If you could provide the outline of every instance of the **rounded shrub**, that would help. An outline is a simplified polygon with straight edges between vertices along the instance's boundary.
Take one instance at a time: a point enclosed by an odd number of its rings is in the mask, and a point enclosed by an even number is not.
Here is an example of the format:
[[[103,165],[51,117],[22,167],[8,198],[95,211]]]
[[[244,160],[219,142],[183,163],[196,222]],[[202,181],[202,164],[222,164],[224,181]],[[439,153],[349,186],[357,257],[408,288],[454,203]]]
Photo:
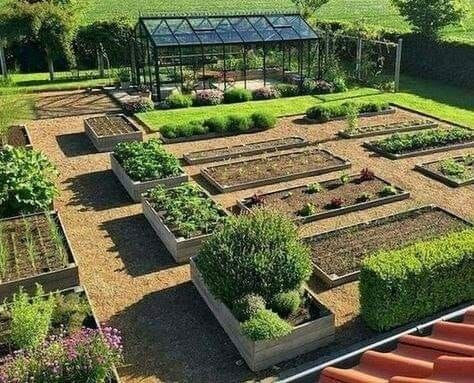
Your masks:
[[[192,100],[190,96],[181,94],[182,93],[173,93],[167,97],[165,101],[168,106],[170,109],[187,108],[191,106],[192,106]]]
[[[240,322],[244,322],[248,320],[254,316],[260,311],[266,309],[266,303],[263,297],[259,295],[255,294],[248,294],[235,301],[232,307],[232,311],[235,316]]]
[[[227,90],[224,94],[224,102],[227,103],[237,103],[244,102],[252,100],[252,94],[249,90],[242,88],[233,88],[229,90]]]
[[[234,301],[248,294],[258,294],[269,302],[277,293],[298,289],[312,274],[312,264],[309,249],[303,244],[299,238],[296,224],[289,218],[281,214],[263,209],[255,209],[251,213],[237,217],[229,218],[203,245],[196,260],[197,266],[207,286],[215,297],[231,307]]]
[[[208,119],[204,122],[204,125],[208,127],[211,132],[223,133],[227,131],[228,129],[228,119],[225,117],[219,116],[215,116],[217,117],[212,117]]]
[[[132,115],[137,113],[141,113],[148,112],[154,110],[154,104],[152,100],[148,98],[142,97],[138,97],[123,102],[121,104],[123,112],[128,115]]]
[[[253,128],[253,124],[252,120],[249,116],[241,115],[229,115],[228,118],[228,129],[232,132],[237,132],[241,133],[246,132]]]
[[[262,100],[275,99],[281,97],[281,95],[277,89],[276,88],[267,86],[268,87],[263,87],[256,89],[252,92],[253,99],[256,100]]]
[[[200,90],[195,93],[193,100],[194,105],[199,106],[208,106],[221,104],[223,102],[224,96],[223,92],[217,89],[208,89],[204,90]]]
[[[266,310],[260,310],[257,314],[247,321],[241,324],[242,333],[255,341],[276,339],[286,335],[290,334],[292,330],[292,326],[273,312],[265,309]]]
[[[291,290],[293,291],[283,292],[275,295],[270,304],[270,308],[281,316],[286,317],[297,312],[302,303],[301,293],[297,290]]]
[[[299,88],[297,85],[289,84],[278,84],[273,87],[280,93],[281,97],[291,97],[298,96],[299,94]]]
[[[275,127],[277,120],[277,119],[273,114],[266,112],[256,112],[251,115],[251,119],[253,123],[253,126],[255,129],[264,130],[270,129]]]

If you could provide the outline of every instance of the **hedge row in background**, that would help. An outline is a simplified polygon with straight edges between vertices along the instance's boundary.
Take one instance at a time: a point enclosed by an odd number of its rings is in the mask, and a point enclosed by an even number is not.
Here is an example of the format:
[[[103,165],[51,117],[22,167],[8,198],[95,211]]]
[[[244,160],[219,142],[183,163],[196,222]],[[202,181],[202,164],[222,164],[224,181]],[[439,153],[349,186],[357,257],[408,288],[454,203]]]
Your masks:
[[[452,306],[474,299],[474,229],[471,228],[459,233],[452,233],[429,241],[417,243],[398,250],[382,251],[364,260],[361,271],[360,282],[360,291],[361,313],[362,317],[371,328],[378,331],[384,331],[437,313]]]

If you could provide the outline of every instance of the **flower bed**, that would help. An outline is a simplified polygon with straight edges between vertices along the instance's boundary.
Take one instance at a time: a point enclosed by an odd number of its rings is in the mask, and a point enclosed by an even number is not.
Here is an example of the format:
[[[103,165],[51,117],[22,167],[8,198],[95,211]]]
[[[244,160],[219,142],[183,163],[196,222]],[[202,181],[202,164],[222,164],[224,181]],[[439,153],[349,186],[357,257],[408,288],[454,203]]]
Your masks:
[[[39,213],[0,220],[0,300],[10,297],[22,285],[28,292],[34,289],[37,283],[42,285],[46,291],[51,291],[68,288],[79,284],[78,267],[58,213],[53,212],[49,213]]]
[[[305,223],[368,208],[409,198],[409,193],[399,188],[393,186],[388,182],[376,176],[369,169],[364,169],[360,175],[348,175],[343,173],[340,178],[307,185],[284,189],[270,193],[255,195],[237,202],[242,212],[247,212],[256,207],[263,207],[280,212],[301,223]]]
[[[466,148],[474,146],[474,131],[461,128],[454,128],[450,129],[437,129],[404,134],[396,133],[386,138],[374,141],[364,143],[365,147],[390,159],[397,159],[404,158],[456,149]]]
[[[259,158],[242,161],[232,162],[201,169],[202,176],[221,192],[226,192],[261,186],[301,178],[327,173],[348,168],[351,166],[349,162],[325,150],[316,148],[309,148],[281,154],[266,155]]]
[[[212,232],[227,216],[227,212],[216,204],[204,190],[195,185],[188,183],[174,188],[165,190],[161,187],[150,190],[144,197],[142,201],[144,214],[147,219],[176,262],[180,263],[188,261],[190,257],[196,255],[203,242]]]
[[[352,109],[356,110],[359,117],[371,117],[379,115],[394,114],[396,110],[389,103],[377,101],[379,102],[347,102],[340,104],[320,104],[310,108],[306,112],[305,118],[310,122],[318,123],[322,123],[330,121],[335,121],[345,119]]]
[[[331,288],[339,285],[357,280],[360,274],[360,266],[363,259],[381,249],[395,249],[420,240],[436,237],[451,232],[459,231],[472,226],[472,224],[445,210],[434,206],[425,206],[354,225],[343,227],[313,236],[305,238],[305,242],[309,245],[311,249],[315,275]]]
[[[95,147],[100,152],[108,152],[113,151],[114,147],[120,142],[139,141],[143,141],[143,133],[135,123],[124,115],[106,116],[90,118],[84,120],[85,132]]]
[[[430,129],[437,128],[439,125],[431,120],[422,119],[413,120],[404,122],[399,122],[375,125],[371,126],[367,126],[357,127],[353,129],[348,128],[344,130],[339,131],[339,135],[344,138],[359,138],[368,137],[392,133],[426,129]]]
[[[27,127],[24,125],[15,125],[10,128],[7,132],[5,139],[5,144],[15,147],[22,147],[28,149],[32,149],[32,142]]]
[[[457,187],[469,185],[474,183],[474,159],[473,154],[462,157],[454,157],[436,161],[420,164],[415,166],[415,169],[452,187]]]
[[[166,151],[158,140],[152,139],[146,142],[140,142],[136,141],[118,144],[113,152],[110,156],[112,170],[115,174],[134,201],[139,202],[143,193],[148,190],[159,185],[169,188],[174,187],[188,180],[188,176],[184,172],[180,166],[177,158]]]

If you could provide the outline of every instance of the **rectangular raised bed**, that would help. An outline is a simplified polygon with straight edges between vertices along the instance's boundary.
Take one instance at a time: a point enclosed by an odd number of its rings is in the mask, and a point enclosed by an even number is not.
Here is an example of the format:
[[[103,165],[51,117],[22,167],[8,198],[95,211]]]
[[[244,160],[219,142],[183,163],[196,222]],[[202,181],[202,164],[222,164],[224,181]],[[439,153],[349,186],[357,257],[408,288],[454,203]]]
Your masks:
[[[237,158],[244,156],[250,156],[268,152],[288,149],[292,149],[306,146],[310,143],[306,139],[295,136],[278,139],[263,141],[247,144],[238,145],[229,147],[224,147],[188,153],[183,155],[184,160],[191,165],[201,164],[206,163]],[[204,156],[198,157],[194,157],[201,152]],[[270,144],[270,146],[262,147],[258,145],[267,145]],[[220,154],[212,154],[215,152],[220,152]],[[289,140],[285,144],[284,140]],[[272,147],[271,144],[275,144]]]
[[[25,125],[16,125],[11,127],[6,140],[8,145],[16,147],[21,147],[27,149],[32,149],[32,143],[30,135],[28,130]]]
[[[318,149],[314,148],[310,149],[305,148],[305,149],[293,151],[282,154],[274,154],[263,157],[248,160],[227,162],[221,165],[201,169],[201,175],[213,186],[222,193],[262,186],[276,183],[290,181],[295,179],[308,177],[328,173],[335,171],[349,168],[351,164],[350,162],[324,149]],[[332,160],[334,164],[301,172],[294,168],[294,173],[251,181],[232,185],[223,185],[212,176],[211,171],[217,168],[236,165],[246,164],[250,164],[250,171],[252,171],[252,165],[264,159],[271,159],[280,157],[284,158],[296,154],[302,154],[307,153],[311,154],[314,152],[319,152],[322,157],[324,156]]]
[[[95,147],[100,152],[108,152],[113,151],[116,145],[121,142],[139,141],[143,141],[143,132],[133,120],[122,114],[118,114],[113,116],[106,116],[90,118],[84,120],[85,132]],[[124,124],[128,128],[120,130],[126,130],[126,132],[113,132],[112,130],[108,133],[103,135],[99,135],[94,128],[93,121],[99,119],[103,119],[108,120],[110,124],[113,124],[112,119],[116,120]]]
[[[474,177],[464,180],[457,180],[444,175],[439,171],[430,168],[430,165],[434,165],[440,162],[440,160],[415,165],[415,169],[424,174],[432,178],[442,182],[449,186],[454,187],[460,187],[469,185],[474,183]],[[458,161],[464,158],[459,156],[451,159]]]
[[[305,353],[327,345],[333,342],[335,333],[335,318],[333,313],[319,302],[315,296],[308,290],[307,291],[315,304],[320,308],[324,315],[319,318],[295,327],[289,335],[274,340],[264,341],[254,341],[244,336],[241,332],[240,325],[226,305],[214,298],[203,280],[197,268],[193,258],[191,258],[190,263],[191,278],[195,286],[206,303],[220,324],[244,359],[251,370],[256,371],[270,367],[280,362],[288,360]]]
[[[403,123],[383,124],[379,125],[363,127],[360,128],[361,132],[352,134],[342,130],[338,132],[338,135],[344,138],[359,138],[370,137],[389,134],[401,132],[405,132],[437,128],[439,124],[433,121],[428,120],[421,124],[405,125],[396,127],[396,125],[405,124]],[[380,127],[383,128],[378,130],[372,130],[372,129]],[[387,129],[383,129],[384,127],[388,127]],[[362,131],[367,128],[367,131]]]
[[[359,113],[358,117],[360,118],[367,117],[373,117],[382,115],[386,115],[395,114],[396,110],[397,109],[392,106],[391,105],[388,109],[377,112],[369,112]],[[327,121],[322,122],[308,117],[309,116],[304,116],[304,120],[305,120],[311,123],[315,123],[319,124],[334,121],[341,121],[346,119],[347,117],[346,116],[336,117],[332,118]]]
[[[391,249],[419,240],[423,240],[430,236],[439,236],[451,231],[457,231],[473,226],[471,223],[446,210],[433,205],[429,205],[393,214],[358,224],[342,227],[305,238],[303,239],[312,249],[315,254],[313,258],[313,273],[330,288],[355,281],[359,278],[360,270],[356,266],[358,257],[362,258],[374,252],[377,248]],[[349,253],[355,263],[352,271],[345,273],[331,273],[320,264],[325,263],[331,267],[336,264],[339,257],[338,252]],[[414,224],[421,216],[429,223],[427,227],[418,226]],[[350,247],[351,241],[352,236],[356,242],[354,248]],[[373,247],[367,254],[365,253],[369,247]],[[327,255],[321,254],[321,250],[327,252]],[[315,249],[311,244],[315,244],[319,246]],[[380,230],[380,235],[374,232]]]
[[[56,224],[63,241],[64,249],[67,253],[68,259],[68,264],[64,267],[37,273],[37,274],[0,283],[0,301],[7,299],[13,295],[22,286],[26,292],[34,292],[37,284],[42,285],[45,292],[67,289],[68,288],[79,285],[79,276],[77,263],[60,217],[58,212],[52,212],[50,213]],[[36,217],[45,216],[45,213],[37,213],[28,215],[13,217],[0,220],[0,225],[5,224],[9,221],[28,219]]]
[[[299,216],[295,218],[296,221],[303,224],[318,220],[345,214],[352,212],[366,209],[402,200],[409,198],[410,193],[400,188],[393,185],[389,182],[380,177],[374,175],[373,178],[388,186],[394,186],[398,193],[395,195],[380,197],[367,201],[319,212],[305,217]],[[296,187],[280,189],[276,191],[258,195],[264,199],[269,196],[282,193],[286,193],[291,194],[297,190],[306,188],[306,186],[298,186]],[[249,197],[244,199],[237,201],[237,205],[242,212],[250,212],[251,208],[248,207],[251,197]],[[332,179],[319,183],[323,188],[336,182],[338,182],[338,179]],[[350,177],[351,181],[357,179],[360,175],[351,175]],[[315,193],[315,198],[319,193]]]
[[[114,154],[110,153],[111,168],[130,196],[135,202],[140,202],[142,194],[148,190],[160,185],[166,188],[174,187],[180,185],[188,180],[188,175],[183,172],[181,175],[167,178],[141,182],[132,180],[126,173],[122,166],[116,159]]]

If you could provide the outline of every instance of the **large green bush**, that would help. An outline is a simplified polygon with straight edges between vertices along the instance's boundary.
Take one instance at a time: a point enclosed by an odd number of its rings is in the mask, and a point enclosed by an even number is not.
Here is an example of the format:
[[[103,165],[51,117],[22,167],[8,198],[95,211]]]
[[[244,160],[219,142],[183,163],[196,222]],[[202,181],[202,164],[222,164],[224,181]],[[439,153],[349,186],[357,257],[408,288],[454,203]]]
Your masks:
[[[307,117],[318,122],[326,122],[332,119],[337,118],[345,117],[351,109],[356,108],[361,113],[369,113],[380,112],[388,109],[390,106],[387,102],[381,101],[360,101],[358,102],[347,102],[340,104],[320,104],[309,108],[306,112]]]
[[[248,90],[243,88],[231,88],[224,93],[224,102],[227,103],[237,103],[244,102],[252,100],[252,95],[251,91]]]
[[[435,314],[442,310],[463,302],[474,300],[474,228],[459,232],[450,234],[424,242],[416,243],[401,249],[389,251],[382,251],[365,259],[362,264],[360,280],[360,292],[361,314],[366,323],[374,330],[383,331]]]
[[[277,120],[277,119],[273,114],[266,112],[256,112],[251,115],[251,117],[254,128],[260,130],[266,130],[275,127]]]
[[[182,93],[172,93],[172,94],[168,96],[165,100],[166,105],[171,109],[187,108],[193,105],[193,101],[191,97],[191,96],[180,94]]]

